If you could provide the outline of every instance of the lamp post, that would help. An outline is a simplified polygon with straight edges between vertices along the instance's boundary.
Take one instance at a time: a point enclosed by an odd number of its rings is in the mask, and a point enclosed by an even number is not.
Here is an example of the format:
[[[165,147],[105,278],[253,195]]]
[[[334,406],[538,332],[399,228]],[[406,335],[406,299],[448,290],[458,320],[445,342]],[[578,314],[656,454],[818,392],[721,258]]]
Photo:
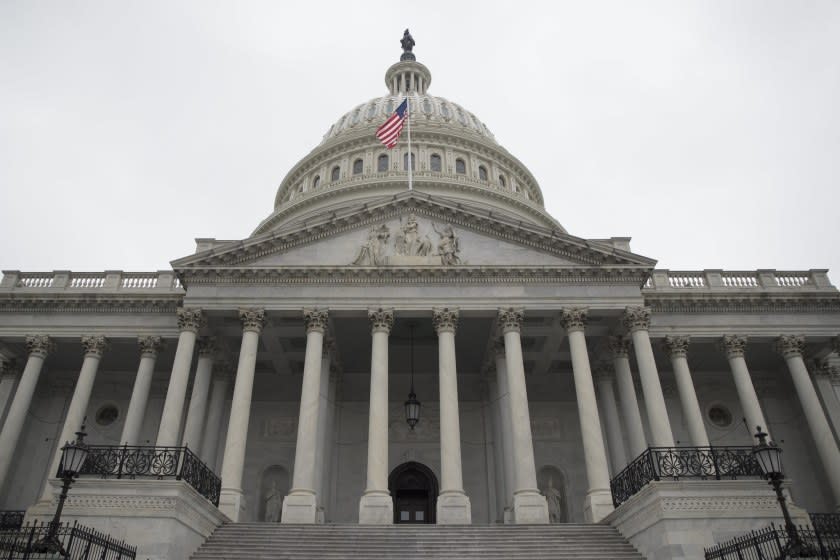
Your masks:
[[[404,404],[405,407],[406,421],[412,431],[419,421],[421,404],[417,399],[414,390],[414,332],[415,324],[409,324],[410,338],[410,362],[411,384],[410,393],[408,399]]]
[[[798,531],[793,523],[788,510],[785,496],[782,491],[782,483],[785,477],[783,472],[781,456],[782,450],[774,443],[765,441],[768,434],[763,432],[758,425],[755,436],[758,440],[758,444],[753,447],[752,454],[758,463],[764,477],[773,488],[775,492],[782,511],[785,523],[785,528],[788,535],[788,542],[783,550],[783,558],[793,558],[806,555],[810,549],[800,540]]]
[[[70,487],[74,479],[80,472],[88,456],[89,448],[85,442],[84,420],[80,431],[76,432],[77,439],[73,442],[67,442],[62,448],[62,455],[58,475],[63,484],[56,511],[53,519],[50,523],[47,535],[33,544],[31,548],[33,552],[59,554],[64,557],[68,557],[68,553],[63,547],[57,536],[62,512]]]

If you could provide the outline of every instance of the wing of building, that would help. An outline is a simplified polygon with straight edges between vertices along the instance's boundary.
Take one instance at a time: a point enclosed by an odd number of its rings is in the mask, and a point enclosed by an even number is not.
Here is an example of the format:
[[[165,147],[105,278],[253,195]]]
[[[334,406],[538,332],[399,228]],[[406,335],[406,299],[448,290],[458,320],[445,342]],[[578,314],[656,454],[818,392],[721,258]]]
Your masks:
[[[355,106],[331,126],[322,140],[280,183],[272,211],[242,240],[198,239],[196,253],[172,261],[172,270],[145,273],[4,271],[0,291],[0,510],[28,510],[30,519],[49,519],[55,508],[62,446],[84,425],[91,449],[84,472],[72,487],[64,515],[140,544],[150,558],[185,558],[222,522],[336,523],[357,524],[611,524],[649,557],[682,542],[689,551],[781,518],[777,502],[750,453],[758,425],[783,447],[793,515],[833,511],[840,504],[839,293],[823,270],[782,271],[660,270],[652,258],[632,253],[629,238],[580,239],[545,211],[540,185],[523,163],[499,144],[481,119],[457,103],[430,94],[432,72],[413,57],[410,41],[401,59],[385,72],[386,94]],[[394,150],[383,147],[374,132],[406,97],[410,104],[411,152],[406,129]],[[148,540],[171,542],[152,551]]]

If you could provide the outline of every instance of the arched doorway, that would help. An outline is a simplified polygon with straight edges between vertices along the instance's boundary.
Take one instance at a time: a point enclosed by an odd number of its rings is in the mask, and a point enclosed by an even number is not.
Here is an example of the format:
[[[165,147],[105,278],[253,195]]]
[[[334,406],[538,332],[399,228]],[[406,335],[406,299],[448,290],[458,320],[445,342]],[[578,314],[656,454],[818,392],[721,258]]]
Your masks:
[[[426,466],[416,462],[408,462],[402,464],[394,469],[389,476],[389,489],[394,501],[394,523],[435,524],[436,504],[438,492],[438,482],[433,472]]]

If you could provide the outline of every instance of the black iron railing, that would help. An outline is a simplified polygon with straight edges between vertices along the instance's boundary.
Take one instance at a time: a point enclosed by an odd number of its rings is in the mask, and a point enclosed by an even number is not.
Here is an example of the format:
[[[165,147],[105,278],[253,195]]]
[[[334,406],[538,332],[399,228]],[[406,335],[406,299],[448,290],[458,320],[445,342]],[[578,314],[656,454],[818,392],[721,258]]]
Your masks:
[[[55,535],[68,555],[68,560],[133,560],[136,556],[136,547],[129,546],[123,541],[119,541],[101,532],[74,523],[60,525]],[[60,557],[55,553],[33,552],[33,545],[49,534],[49,523],[37,523],[14,529],[0,529],[0,560],[20,560],[53,559]]]
[[[794,527],[790,532],[782,526],[771,525],[767,528],[749,533],[705,549],[705,560],[747,560],[758,559],[773,560],[781,558],[808,558],[830,560],[840,559],[840,534],[825,533],[813,527]],[[799,551],[793,552],[792,547],[796,547]]]
[[[825,534],[840,535],[840,513],[809,513],[810,520],[813,528]]]
[[[760,468],[752,455],[752,447],[650,447],[635,459],[610,481],[613,503],[617,507],[652,481],[659,481],[664,479],[677,480],[686,478],[707,479],[731,479],[762,476]]]
[[[16,529],[22,526],[25,515],[25,511],[18,511],[4,510],[0,512],[0,530],[7,529]]]
[[[95,445],[90,447],[89,455],[81,471],[80,475],[98,475],[104,478],[132,478],[147,477],[160,479],[169,478],[184,480],[215,505],[218,506],[222,480],[192,452],[186,447],[122,446],[113,446]]]

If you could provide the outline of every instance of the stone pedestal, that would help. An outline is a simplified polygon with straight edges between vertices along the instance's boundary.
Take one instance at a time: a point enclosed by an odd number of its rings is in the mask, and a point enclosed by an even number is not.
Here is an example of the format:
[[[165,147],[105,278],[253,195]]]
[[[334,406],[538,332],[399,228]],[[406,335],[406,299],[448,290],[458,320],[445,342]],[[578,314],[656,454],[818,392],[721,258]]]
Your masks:
[[[545,497],[536,491],[525,490],[515,492],[513,498],[513,520],[515,524],[546,524],[549,517],[547,502]]]
[[[469,497],[463,492],[450,491],[450,492],[445,491],[440,493],[437,500],[436,513],[436,520],[438,525],[451,524],[455,525],[460,524],[471,525],[471,505]]]
[[[393,523],[393,502],[392,498],[388,492],[376,491],[366,491],[360,499],[359,520],[359,524],[385,525],[389,525]]]
[[[316,495],[314,491],[298,490],[294,490],[283,499],[281,520],[285,524],[289,523],[294,524],[309,524],[318,523],[318,511]]]
[[[210,502],[184,481],[144,479],[126,480],[83,478],[74,482],[63,511],[62,522],[75,521],[137,547],[137,558],[145,560],[181,560],[190,557],[219,525],[231,521]],[[26,521],[48,522],[52,519],[60,492],[61,480],[49,478],[45,497],[27,510]]]
[[[236,488],[225,488],[223,487],[220,492],[219,509],[233,521],[237,521],[243,518],[246,506],[246,501],[243,490]]]
[[[603,489],[595,490],[594,489],[588,492],[584,500],[584,517],[587,522],[596,523],[611,513],[614,509],[611,492]]]

